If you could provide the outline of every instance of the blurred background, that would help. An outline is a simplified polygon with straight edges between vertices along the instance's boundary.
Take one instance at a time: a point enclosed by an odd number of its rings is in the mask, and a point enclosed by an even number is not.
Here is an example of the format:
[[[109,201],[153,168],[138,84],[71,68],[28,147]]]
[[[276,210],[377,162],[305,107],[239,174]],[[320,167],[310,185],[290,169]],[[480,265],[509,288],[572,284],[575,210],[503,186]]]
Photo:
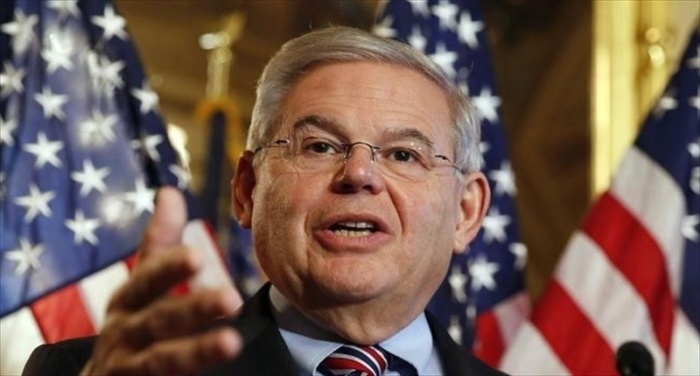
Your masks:
[[[527,284],[530,294],[537,298],[571,235],[577,227],[595,195],[607,186],[619,158],[636,134],[637,128],[664,86],[684,47],[700,10],[697,1],[611,1],[490,0],[483,2],[485,28],[490,45],[496,83],[500,91],[502,117],[517,190],[516,200],[522,241],[528,248]],[[241,150],[254,99],[255,83],[265,63],[286,40],[315,28],[331,25],[349,25],[369,29],[375,24],[378,0],[237,1],[177,0],[166,1],[116,0],[117,10],[124,16],[153,88],[159,94],[162,113],[168,122],[182,129],[192,175],[191,188],[200,193],[207,175],[210,131],[207,110],[222,104],[238,118],[227,139],[229,162],[222,165],[219,210],[222,221],[229,217],[228,183],[233,172],[231,167]],[[220,236],[227,237],[226,227]]]

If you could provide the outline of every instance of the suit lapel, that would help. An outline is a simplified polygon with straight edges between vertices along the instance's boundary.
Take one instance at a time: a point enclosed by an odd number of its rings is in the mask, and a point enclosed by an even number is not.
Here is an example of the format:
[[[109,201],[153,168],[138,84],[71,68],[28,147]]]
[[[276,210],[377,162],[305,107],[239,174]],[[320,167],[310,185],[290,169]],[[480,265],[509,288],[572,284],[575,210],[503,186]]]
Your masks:
[[[284,341],[272,316],[269,298],[270,285],[266,284],[263,288],[245,303],[242,310],[238,316],[221,322],[221,324],[233,326],[243,337],[244,345],[242,352],[237,359],[219,365],[201,375],[240,375],[263,376],[299,376],[298,368],[291,355]]]
[[[437,349],[443,369],[443,375],[462,375],[466,376],[487,375],[506,375],[501,372],[490,367],[483,363],[462,346],[456,343],[435,317],[430,312],[426,311],[426,316],[434,341],[434,345]]]

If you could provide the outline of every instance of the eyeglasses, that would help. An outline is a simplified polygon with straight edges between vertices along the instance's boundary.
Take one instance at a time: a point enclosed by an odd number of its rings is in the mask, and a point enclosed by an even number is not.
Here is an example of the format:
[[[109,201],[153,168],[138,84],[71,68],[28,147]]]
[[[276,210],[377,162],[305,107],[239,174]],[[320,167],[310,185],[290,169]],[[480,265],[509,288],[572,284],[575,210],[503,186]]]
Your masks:
[[[444,155],[434,153],[426,143],[412,139],[398,140],[377,146],[361,141],[350,143],[342,143],[326,137],[300,137],[288,139],[278,139],[266,145],[257,148],[253,151],[254,155],[264,149],[278,149],[286,151],[284,157],[294,164],[299,169],[308,172],[326,172],[338,167],[341,163],[347,163],[355,146],[366,146],[370,152],[370,159],[385,175],[408,181],[422,181],[431,178],[442,168],[449,167],[461,172],[459,168]]]

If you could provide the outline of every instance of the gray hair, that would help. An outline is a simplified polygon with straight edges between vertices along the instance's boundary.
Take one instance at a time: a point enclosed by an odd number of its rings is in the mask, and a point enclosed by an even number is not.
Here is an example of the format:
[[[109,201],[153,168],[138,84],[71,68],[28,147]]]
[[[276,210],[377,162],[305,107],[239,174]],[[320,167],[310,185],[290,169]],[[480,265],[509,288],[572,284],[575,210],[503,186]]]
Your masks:
[[[247,142],[247,149],[252,150],[269,142],[282,115],[279,111],[282,102],[294,83],[301,77],[317,66],[330,63],[366,61],[393,64],[415,70],[423,74],[442,88],[447,93],[452,122],[451,140],[455,150],[455,164],[464,172],[479,171],[482,161],[479,148],[480,128],[471,105],[468,100],[439,66],[422,53],[407,44],[374,35],[362,30],[339,26],[314,31],[286,42],[267,64],[258,82],[256,94],[257,98],[253,111]]]

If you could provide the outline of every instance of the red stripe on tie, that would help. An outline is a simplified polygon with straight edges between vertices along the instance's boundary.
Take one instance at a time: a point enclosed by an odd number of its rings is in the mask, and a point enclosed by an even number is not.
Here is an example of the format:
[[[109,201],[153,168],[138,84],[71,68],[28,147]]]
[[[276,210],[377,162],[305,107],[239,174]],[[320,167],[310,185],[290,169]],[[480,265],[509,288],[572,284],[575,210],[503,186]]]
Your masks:
[[[362,347],[363,350],[368,353],[369,356],[376,361],[379,366],[380,371],[381,370],[385,370],[387,368],[388,362],[383,353],[376,348],[374,347]]]
[[[643,299],[646,304],[658,342],[667,357],[670,351],[675,306],[671,291],[666,261],[663,251],[639,221],[609,193],[605,193],[593,208],[582,229],[592,239],[596,242],[615,266],[628,280]]]
[[[76,284],[71,284],[38,300],[29,306],[31,310],[46,342],[51,343],[66,339],[91,335],[95,334],[95,330],[90,317],[83,303],[82,297]]]
[[[532,322],[538,329],[567,368],[575,375],[616,375],[615,362],[615,354],[606,341],[593,324],[556,280],[553,280],[538,302],[538,309],[533,312]],[[593,362],[587,357],[581,354],[596,354],[597,361]],[[548,313],[556,312],[560,319],[553,319]]]
[[[372,376],[378,376],[383,374],[388,364],[388,360],[382,350],[373,346],[360,346],[348,345],[339,348],[325,359],[319,366],[319,371],[325,374],[329,372],[334,375],[345,375],[354,372],[359,372],[363,375]]]

